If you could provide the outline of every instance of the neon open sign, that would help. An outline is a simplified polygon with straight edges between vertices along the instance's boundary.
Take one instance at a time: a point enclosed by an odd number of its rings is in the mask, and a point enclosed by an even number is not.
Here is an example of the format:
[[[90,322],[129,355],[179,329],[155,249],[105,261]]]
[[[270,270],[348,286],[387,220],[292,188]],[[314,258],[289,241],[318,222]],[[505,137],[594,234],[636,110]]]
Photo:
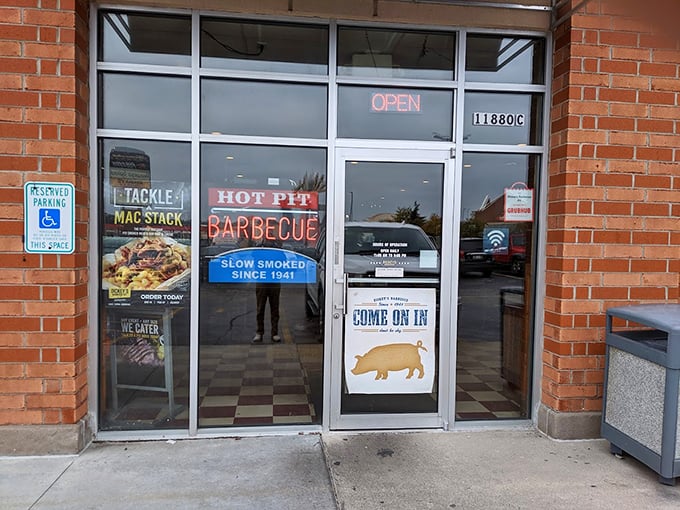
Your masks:
[[[371,112],[387,112],[410,113],[421,113],[421,94],[403,93],[381,92],[375,92],[371,94],[371,104],[370,108]]]

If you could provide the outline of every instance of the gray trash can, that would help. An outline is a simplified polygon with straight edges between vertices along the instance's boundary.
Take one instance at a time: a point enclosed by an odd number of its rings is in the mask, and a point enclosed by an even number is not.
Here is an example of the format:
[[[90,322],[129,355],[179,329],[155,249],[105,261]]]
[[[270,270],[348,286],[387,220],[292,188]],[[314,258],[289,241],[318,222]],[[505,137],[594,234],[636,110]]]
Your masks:
[[[612,453],[621,454],[626,453],[636,458],[658,473],[660,482],[675,486],[675,478],[680,476],[680,424],[678,417],[680,402],[680,305],[653,304],[613,308],[607,311],[606,324],[606,361],[601,436],[610,441]],[[613,329],[612,324],[615,318],[631,321],[628,328]]]

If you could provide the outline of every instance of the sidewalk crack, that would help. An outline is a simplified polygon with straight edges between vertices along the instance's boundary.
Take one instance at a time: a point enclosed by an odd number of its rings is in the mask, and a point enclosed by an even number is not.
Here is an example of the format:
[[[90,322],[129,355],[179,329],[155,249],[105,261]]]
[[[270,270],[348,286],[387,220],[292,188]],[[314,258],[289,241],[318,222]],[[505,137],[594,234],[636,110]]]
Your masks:
[[[46,494],[60,479],[65,473],[73,464],[75,461],[75,459],[69,463],[55,479],[40,495],[28,509],[28,510],[32,510],[40,501]]]

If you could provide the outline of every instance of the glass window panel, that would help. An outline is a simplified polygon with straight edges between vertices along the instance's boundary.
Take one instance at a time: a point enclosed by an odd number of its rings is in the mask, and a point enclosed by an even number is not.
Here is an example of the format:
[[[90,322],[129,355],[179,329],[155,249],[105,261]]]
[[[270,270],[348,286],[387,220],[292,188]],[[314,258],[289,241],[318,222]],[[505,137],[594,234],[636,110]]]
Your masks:
[[[466,81],[504,83],[533,84],[545,84],[545,43],[543,39],[486,35],[469,35],[466,44]]]
[[[338,136],[348,138],[398,139],[450,141],[452,137],[452,114],[453,92],[441,90],[407,89],[400,89],[381,87],[340,86],[338,94]]]
[[[465,96],[464,143],[481,144],[536,145],[540,145],[542,138],[542,94],[520,94],[473,92],[466,92]]]
[[[208,18],[201,21],[201,66],[225,69],[291,73],[328,74],[328,27],[305,25],[290,25],[221,20]]]
[[[191,51],[191,21],[189,17],[183,16],[161,16],[148,14],[119,12],[115,11],[102,11],[100,15],[100,30],[99,59],[104,61],[143,64],[189,66]]]
[[[466,153],[463,160],[458,290],[459,302],[457,345],[458,352],[456,369],[461,393],[456,400],[456,416],[459,421],[474,420],[525,419],[529,417],[530,409],[532,344],[534,261],[533,253],[537,197],[537,185],[541,159],[538,155]],[[469,382],[469,376],[484,370],[484,385],[496,392],[494,398],[477,401],[476,392],[487,391],[478,384]]]
[[[338,34],[338,76],[386,77],[399,78],[444,80],[453,80],[454,74],[455,36],[445,33],[340,27]]]
[[[100,252],[102,256],[100,279],[101,344],[100,353],[100,429],[105,430],[121,430],[161,428],[187,428],[190,319],[191,229],[191,151],[189,143],[130,140],[126,139],[103,139],[99,141],[100,195]]]
[[[201,211],[199,351],[200,381],[199,427],[320,423],[322,402],[323,304],[320,282],[324,281],[323,229],[326,219],[326,150],[315,148],[204,144],[201,148]]]
[[[100,100],[99,127],[114,129],[141,130],[173,132],[189,132],[191,125],[191,79],[182,77],[141,75],[117,73],[101,73],[100,78]]]
[[[201,131],[205,133],[215,133],[239,135],[280,136],[311,138],[325,138],[327,126],[327,87],[323,85],[315,85],[208,79],[202,79],[201,84]]]
[[[364,307],[357,303],[378,302],[389,315],[389,327],[367,328],[354,320],[345,322],[343,348],[343,379],[341,399],[341,414],[437,412],[438,398],[436,373],[439,359],[438,324],[440,261],[439,251],[442,221],[444,165],[437,163],[366,161],[346,161],[345,174],[344,273],[350,278],[347,293],[348,318],[353,317]],[[372,349],[395,341],[398,336],[402,346],[419,342],[428,350],[418,353],[421,365],[410,370],[404,377],[419,373],[404,386],[385,385],[378,375],[388,378],[387,370],[377,372],[356,356],[371,356]],[[430,301],[429,328],[408,317],[409,313],[402,308],[402,319],[410,326],[402,330],[395,327],[394,317],[400,311],[387,303],[400,300],[404,304],[417,295],[420,303]],[[400,270],[403,280],[398,283],[381,283],[380,272],[385,270]],[[371,279],[370,283],[352,281],[355,277]],[[402,378],[397,368],[392,377]],[[430,280],[415,283],[411,278]]]

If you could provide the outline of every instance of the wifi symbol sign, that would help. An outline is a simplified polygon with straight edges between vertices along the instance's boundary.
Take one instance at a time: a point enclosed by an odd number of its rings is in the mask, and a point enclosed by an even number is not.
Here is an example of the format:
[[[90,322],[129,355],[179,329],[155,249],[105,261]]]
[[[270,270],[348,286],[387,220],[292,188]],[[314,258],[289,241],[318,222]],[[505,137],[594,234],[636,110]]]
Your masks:
[[[502,230],[495,229],[487,232],[486,236],[488,240],[493,248],[497,248],[502,245],[504,245],[504,241],[506,237],[506,233]]]

